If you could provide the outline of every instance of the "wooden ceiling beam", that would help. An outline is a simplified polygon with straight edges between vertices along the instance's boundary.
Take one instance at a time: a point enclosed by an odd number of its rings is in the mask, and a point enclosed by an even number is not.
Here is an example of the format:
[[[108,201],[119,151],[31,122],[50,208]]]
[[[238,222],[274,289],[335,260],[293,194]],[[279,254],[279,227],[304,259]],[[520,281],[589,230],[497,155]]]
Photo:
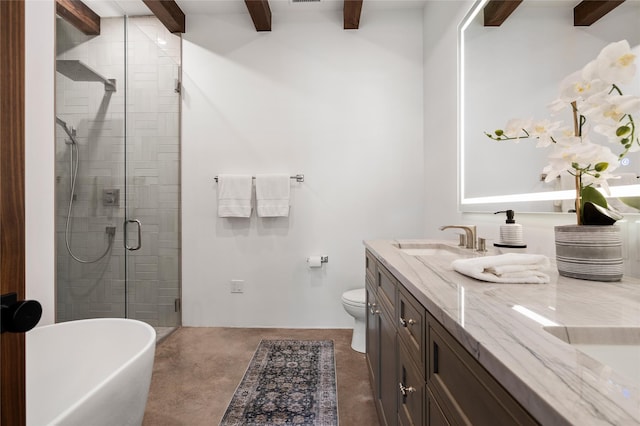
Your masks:
[[[100,35],[100,17],[81,1],[79,0],[56,0],[56,13],[79,30],[86,35]]]
[[[574,7],[574,26],[590,26],[611,11],[624,2],[624,0],[585,0]]]
[[[344,0],[343,15],[344,25],[344,29],[358,29],[359,25],[363,0]]]
[[[271,31],[271,11],[269,5],[268,0],[245,0],[245,3],[250,14],[255,27],[257,31]]]
[[[484,26],[500,26],[522,2],[522,0],[490,0],[483,9],[484,17]]]
[[[151,11],[171,33],[185,33],[185,16],[183,12],[174,0],[143,0],[144,3]]]

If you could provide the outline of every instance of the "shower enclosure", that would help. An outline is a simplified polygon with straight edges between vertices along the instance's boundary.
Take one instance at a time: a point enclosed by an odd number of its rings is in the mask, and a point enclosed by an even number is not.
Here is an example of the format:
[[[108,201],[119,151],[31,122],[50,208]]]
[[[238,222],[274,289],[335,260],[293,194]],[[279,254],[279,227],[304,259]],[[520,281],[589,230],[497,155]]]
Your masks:
[[[180,193],[179,170],[180,37],[169,33],[155,17],[102,18],[100,36],[87,36],[58,16],[56,26],[56,248],[56,321],[103,317],[122,317],[138,319],[157,327],[174,327],[180,325],[180,246],[179,209]]]

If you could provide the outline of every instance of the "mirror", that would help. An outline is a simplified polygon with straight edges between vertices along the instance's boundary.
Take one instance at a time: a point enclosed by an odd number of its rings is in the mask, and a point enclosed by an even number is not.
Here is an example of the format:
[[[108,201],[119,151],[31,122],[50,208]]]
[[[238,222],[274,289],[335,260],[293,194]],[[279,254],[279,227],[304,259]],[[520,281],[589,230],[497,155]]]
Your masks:
[[[509,119],[516,118],[552,119],[572,123],[571,116],[552,117],[547,106],[557,98],[559,84],[566,76],[580,69],[597,56],[601,49],[612,42],[626,39],[636,55],[637,72],[634,82],[621,87],[624,94],[640,95],[640,1],[626,1],[589,27],[573,27],[573,9],[578,0],[523,1],[500,27],[485,27],[482,20],[485,0],[476,2],[459,27],[459,187],[461,211],[478,211],[493,212],[508,208],[523,212],[566,212],[573,207],[575,192],[572,175],[545,184],[542,178],[542,170],[546,164],[550,148],[536,148],[535,140],[507,141],[500,142],[489,139],[484,133],[503,128]],[[614,173],[622,178],[610,182],[613,196],[640,196],[640,151],[628,156]],[[610,204],[624,212],[638,212],[613,199]]]

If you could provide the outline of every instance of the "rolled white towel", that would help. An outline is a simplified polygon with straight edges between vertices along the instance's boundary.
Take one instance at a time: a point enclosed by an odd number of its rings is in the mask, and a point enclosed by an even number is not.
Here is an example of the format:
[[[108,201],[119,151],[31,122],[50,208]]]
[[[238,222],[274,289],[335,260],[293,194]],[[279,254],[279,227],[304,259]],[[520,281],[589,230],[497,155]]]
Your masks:
[[[548,258],[543,255],[511,253],[492,256],[484,256],[466,259],[458,259],[452,262],[453,269],[462,274],[484,281],[500,283],[546,283],[550,282],[550,276],[541,271],[549,267],[550,263]]]

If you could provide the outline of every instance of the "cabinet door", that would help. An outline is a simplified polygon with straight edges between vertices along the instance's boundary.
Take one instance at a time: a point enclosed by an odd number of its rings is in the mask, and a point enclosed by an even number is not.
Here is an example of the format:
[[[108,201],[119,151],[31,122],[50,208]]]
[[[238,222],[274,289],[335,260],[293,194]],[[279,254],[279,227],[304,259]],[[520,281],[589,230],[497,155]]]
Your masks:
[[[397,423],[397,390],[398,384],[396,376],[396,332],[393,320],[382,306],[378,315],[380,331],[380,381],[380,405],[382,416],[381,423],[390,426],[395,426]]]
[[[379,313],[379,308],[377,304],[375,293],[375,287],[367,278],[366,293],[367,306],[366,329],[366,357],[369,370],[370,379],[374,395],[374,399],[378,400],[380,396],[379,375],[380,344]]]
[[[426,411],[427,423],[430,426],[448,426],[450,425],[436,399],[429,389],[427,389]]]
[[[450,413],[447,417],[453,424],[481,425],[494,426],[503,425],[507,426],[516,425],[533,425],[538,423],[519,404],[455,339],[451,334],[434,319],[430,318],[428,322],[429,355],[428,378],[429,386],[440,403],[444,413]]]
[[[416,366],[405,345],[401,339],[398,339],[398,365],[397,375],[398,381],[396,390],[398,401],[398,414],[400,421],[403,426],[419,426],[423,425],[425,392],[426,384],[423,377],[422,370]]]
[[[422,377],[425,377],[424,373],[425,355],[425,338],[426,334],[425,319],[425,309],[404,287],[400,286],[398,293],[396,312],[398,323],[397,322],[399,340],[403,342],[409,351],[409,355],[413,358],[414,363],[419,366]]]

